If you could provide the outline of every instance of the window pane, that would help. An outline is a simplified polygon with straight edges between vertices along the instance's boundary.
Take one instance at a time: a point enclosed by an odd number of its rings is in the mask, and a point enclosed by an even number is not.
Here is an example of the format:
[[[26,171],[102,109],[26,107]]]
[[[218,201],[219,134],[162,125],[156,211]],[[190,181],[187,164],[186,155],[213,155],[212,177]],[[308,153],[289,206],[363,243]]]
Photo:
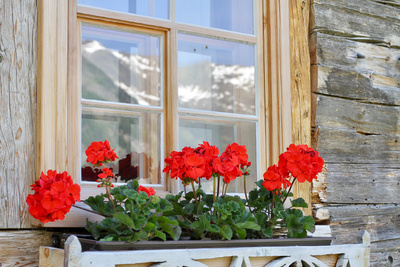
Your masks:
[[[176,22],[191,24],[206,27],[215,28],[249,34],[254,34],[254,24],[253,1],[245,0],[175,0],[175,17]]]
[[[247,122],[239,121],[235,122],[225,121],[212,121],[205,119],[189,117],[179,118],[179,150],[186,146],[196,147],[204,141],[210,142],[210,145],[215,145],[220,149],[220,154],[226,149],[227,145],[236,142],[240,145],[246,145],[248,156],[252,164],[250,168],[252,170],[252,174],[246,178],[247,182],[247,190],[249,191],[255,187],[257,168],[257,154],[256,150],[257,146],[257,123],[253,122]],[[233,193],[244,193],[242,177],[230,183],[228,188],[228,192]],[[212,182],[201,181],[202,188],[207,192],[212,192]]]
[[[256,115],[255,67],[255,46],[241,43],[219,40],[203,37],[184,34],[178,34],[178,104],[180,108],[188,108],[200,110],[224,112],[251,115]]]
[[[87,99],[137,104],[147,106],[160,106],[161,90],[161,52],[160,48],[161,44],[161,37],[148,35],[141,33],[124,31],[113,28],[104,28],[89,24],[82,24],[82,98]]]
[[[78,5],[85,5],[100,8],[116,11],[135,14],[145,16],[153,17],[163,19],[169,19],[169,0],[119,0],[115,1],[105,0],[77,0]]]
[[[160,140],[161,136],[160,131],[160,114],[145,112],[138,113],[133,115],[117,114],[104,111],[90,110],[84,110],[82,113],[82,144],[81,151],[82,181],[96,181],[100,168],[92,168],[91,164],[86,162],[86,156],[85,151],[92,142],[108,140],[119,157],[115,162],[103,165],[113,169],[113,173],[119,176],[118,182],[124,182],[138,178],[140,183],[145,184],[161,184],[160,159]]]

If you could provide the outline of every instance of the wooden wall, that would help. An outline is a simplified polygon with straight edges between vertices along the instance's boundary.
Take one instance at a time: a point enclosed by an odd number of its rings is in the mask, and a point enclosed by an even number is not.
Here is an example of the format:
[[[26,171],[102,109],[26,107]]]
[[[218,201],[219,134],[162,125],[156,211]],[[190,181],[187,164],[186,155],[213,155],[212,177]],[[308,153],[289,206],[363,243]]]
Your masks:
[[[22,228],[31,227],[30,219],[25,202],[26,196],[35,178],[35,159],[36,96],[37,32],[37,1],[33,0],[16,1],[6,0],[0,0],[0,111],[0,228]]]
[[[318,149],[326,161],[327,169],[319,188],[326,187],[326,192],[316,191],[312,198],[315,202],[320,201],[325,208],[318,210],[322,217],[329,211],[331,229],[336,243],[354,243],[359,230],[366,229],[371,235],[372,243],[371,266],[400,266],[400,173],[400,1],[378,0],[314,0],[312,7],[315,25],[310,40],[313,47],[311,55],[314,98],[317,103],[313,125],[318,132]],[[315,207],[322,207],[319,203]]]
[[[312,100],[312,117],[313,141],[326,161],[327,170],[314,188],[313,200],[316,215],[322,221],[329,219],[336,243],[355,243],[358,230],[367,229],[372,234],[372,266],[400,266],[400,204],[400,115],[400,3],[396,0],[312,0],[291,1],[292,33],[304,34],[304,30],[310,28],[310,52]],[[0,16],[0,212],[0,256],[0,264],[13,264],[18,261],[21,266],[37,263],[38,245],[50,245],[49,233],[33,230],[11,230],[32,227],[25,200],[30,185],[35,179],[35,157],[37,36],[37,0],[0,0],[0,14],[9,14]],[[294,70],[293,75],[295,82],[292,92],[307,92],[301,89],[309,86],[309,74]],[[300,38],[297,49],[292,49],[292,58],[298,63],[308,65],[309,61],[304,55],[308,50]],[[298,107],[301,113],[310,112],[308,103]],[[299,134],[298,140],[308,142],[307,135]],[[306,93],[296,100],[310,101]],[[301,129],[298,133],[307,133]]]

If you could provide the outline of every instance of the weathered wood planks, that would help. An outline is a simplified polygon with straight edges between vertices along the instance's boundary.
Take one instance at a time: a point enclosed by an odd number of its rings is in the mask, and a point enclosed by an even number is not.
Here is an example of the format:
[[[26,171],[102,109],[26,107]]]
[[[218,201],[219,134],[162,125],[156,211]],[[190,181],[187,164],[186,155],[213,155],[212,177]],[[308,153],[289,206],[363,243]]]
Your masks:
[[[313,191],[313,200],[322,202],[316,206],[315,212],[321,220],[326,220],[328,211],[330,216],[332,232],[337,244],[355,242],[355,234],[360,228],[370,231],[372,240],[371,266],[400,266],[400,254],[399,250],[400,236],[399,214],[400,188],[400,2],[387,0],[315,0],[313,4],[315,19],[315,24],[312,36],[318,38],[311,43],[314,47],[311,57],[315,59],[314,73],[313,82],[317,108],[315,123],[318,130],[318,148],[326,163],[327,172],[323,174],[322,180]]]
[[[36,59],[37,47],[36,43],[37,29],[37,1],[29,0],[25,1],[0,1],[0,27],[1,31],[0,40],[0,160],[0,228],[19,228],[30,227],[30,219],[25,201],[26,197],[30,190],[29,186],[35,179],[35,141],[36,111]]]
[[[400,29],[399,17],[394,17],[396,10],[400,7],[384,5],[376,2],[372,9],[374,1],[352,0],[353,5],[346,5],[341,1],[320,0],[314,2],[316,28],[314,29],[319,32],[338,36],[342,36],[354,41],[379,44],[384,46],[400,48],[400,40],[398,36]],[[392,12],[393,16],[385,16],[383,10],[389,8]],[[376,13],[371,12],[375,7]],[[368,4],[372,7],[366,8]],[[364,5],[364,9],[359,7]]]
[[[51,232],[36,230],[2,230],[0,233],[0,266],[38,266],[39,260],[39,246],[51,246]]]

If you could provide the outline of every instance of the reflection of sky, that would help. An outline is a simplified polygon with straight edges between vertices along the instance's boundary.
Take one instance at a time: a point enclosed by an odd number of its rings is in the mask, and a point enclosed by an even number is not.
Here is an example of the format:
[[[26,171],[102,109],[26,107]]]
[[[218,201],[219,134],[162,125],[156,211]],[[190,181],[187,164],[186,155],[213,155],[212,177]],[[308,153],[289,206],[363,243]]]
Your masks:
[[[77,0],[78,4],[92,6],[101,8],[111,10],[122,12],[132,13],[140,15],[149,16],[164,19],[169,19],[169,0],[154,0],[154,4],[152,0],[117,0],[113,1],[107,0]],[[154,8],[154,12],[151,11],[152,6]]]
[[[145,35],[128,32],[111,30],[84,24],[82,27],[82,43],[90,41],[95,40],[99,42],[105,47],[111,50],[123,52],[130,54],[132,47],[139,48],[142,56],[146,56],[153,55],[155,51],[159,55],[159,38]],[[142,49],[140,44],[147,44],[151,38],[158,38],[155,49]]]
[[[196,25],[206,26],[209,27],[210,25],[210,0],[195,0],[191,1],[185,0],[176,0],[175,3],[176,3],[175,14],[177,22],[184,22]],[[197,12],[190,12],[190,10],[194,10]]]
[[[255,62],[255,46],[235,42],[231,42],[196,36],[192,36],[185,34],[178,34],[178,61],[179,66],[186,66],[201,63],[205,58],[210,59],[210,62],[221,65],[231,66],[232,65],[237,65],[245,67],[248,66],[254,66]],[[198,55],[204,55],[202,57]],[[184,53],[179,53],[180,52],[186,52]]]

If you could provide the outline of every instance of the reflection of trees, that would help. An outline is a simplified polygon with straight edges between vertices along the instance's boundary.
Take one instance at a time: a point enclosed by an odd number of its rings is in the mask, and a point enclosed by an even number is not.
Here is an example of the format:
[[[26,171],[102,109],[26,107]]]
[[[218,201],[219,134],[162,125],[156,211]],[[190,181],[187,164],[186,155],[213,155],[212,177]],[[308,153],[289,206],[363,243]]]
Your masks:
[[[134,54],[130,54],[124,51],[116,51],[108,49],[99,42],[94,40],[84,41],[82,45],[82,66],[83,70],[82,85],[82,97],[89,99],[146,105],[158,105],[160,100],[157,91],[159,87],[154,85],[160,83],[159,76],[160,76],[159,61],[157,57],[153,55],[146,57]]]
[[[158,105],[160,100],[156,92],[160,83],[160,70],[155,56],[142,56],[135,54],[129,54],[123,51],[109,50],[96,40],[85,42],[82,46],[82,55],[84,74],[82,85],[84,98],[147,105]],[[225,65],[202,61],[190,65],[180,66],[178,70],[179,103],[180,107],[207,110],[212,111],[233,112],[241,114],[255,114],[255,66]]]
[[[247,67],[235,65],[230,66],[217,64],[204,61],[204,62],[178,68],[179,77],[178,84],[179,101],[180,107],[207,110],[212,111],[231,112],[243,114],[255,114],[255,95],[254,66]]]

